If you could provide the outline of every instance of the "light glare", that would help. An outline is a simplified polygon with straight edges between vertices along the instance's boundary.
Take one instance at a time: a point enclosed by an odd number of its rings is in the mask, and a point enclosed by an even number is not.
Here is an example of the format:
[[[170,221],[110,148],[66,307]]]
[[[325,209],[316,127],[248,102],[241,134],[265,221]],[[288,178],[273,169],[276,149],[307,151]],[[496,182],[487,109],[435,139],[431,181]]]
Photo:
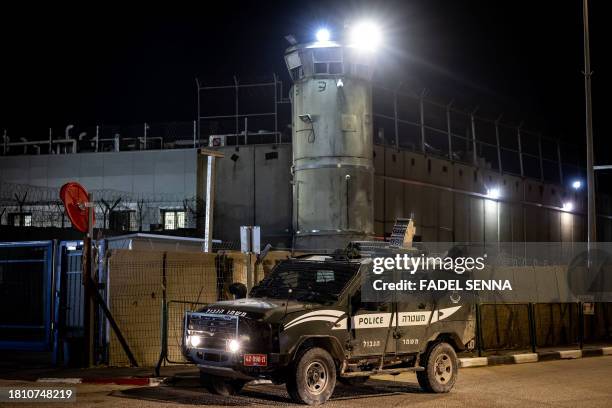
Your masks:
[[[357,48],[369,51],[375,50],[380,44],[382,40],[382,34],[379,27],[375,24],[371,22],[362,22],[357,24],[351,29],[350,38],[351,44]]]
[[[329,30],[325,28],[320,28],[316,33],[316,38],[318,42],[326,42],[330,40],[331,36],[331,35]]]
[[[196,347],[201,343],[201,339],[200,336],[190,336],[189,341],[192,347]]]
[[[567,202],[563,203],[563,210],[569,212],[573,211],[574,208],[574,204],[571,202]]]
[[[499,188],[489,188],[491,189],[487,189],[487,197],[491,199],[498,199],[501,197],[501,193]]]
[[[582,182],[579,180],[575,180],[574,182],[573,180],[572,187],[576,190],[577,190],[581,188],[582,186]]]
[[[231,340],[230,340],[228,345],[229,351],[233,352],[233,353],[237,352],[240,348],[240,344],[237,340],[233,339]]]

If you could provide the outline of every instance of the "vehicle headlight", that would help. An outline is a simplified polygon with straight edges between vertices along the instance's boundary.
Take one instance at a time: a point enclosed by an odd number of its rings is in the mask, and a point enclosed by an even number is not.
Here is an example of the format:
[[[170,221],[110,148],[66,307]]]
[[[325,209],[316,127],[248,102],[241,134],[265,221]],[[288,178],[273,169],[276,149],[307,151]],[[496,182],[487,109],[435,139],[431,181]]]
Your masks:
[[[197,347],[201,342],[201,337],[199,336],[189,336],[188,339],[189,344],[193,347]]]
[[[234,339],[233,339],[228,342],[228,350],[233,353],[234,353],[240,350],[240,344],[238,340]]]

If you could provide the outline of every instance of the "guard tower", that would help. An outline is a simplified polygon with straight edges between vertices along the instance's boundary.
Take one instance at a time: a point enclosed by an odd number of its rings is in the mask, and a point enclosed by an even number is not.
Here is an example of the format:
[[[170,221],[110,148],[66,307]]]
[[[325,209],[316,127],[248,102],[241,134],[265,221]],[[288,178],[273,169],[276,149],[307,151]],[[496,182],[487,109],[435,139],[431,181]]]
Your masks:
[[[293,177],[293,222],[295,247],[302,249],[330,249],[342,247],[349,241],[366,239],[373,234],[373,183],[374,177],[371,81],[374,57],[373,42],[379,34],[364,26],[357,26],[358,33],[341,42],[331,41],[325,29],[318,32],[316,42],[304,44],[294,44],[286,50],[285,61],[293,82],[290,96],[292,103],[292,128],[293,160],[291,169]]]

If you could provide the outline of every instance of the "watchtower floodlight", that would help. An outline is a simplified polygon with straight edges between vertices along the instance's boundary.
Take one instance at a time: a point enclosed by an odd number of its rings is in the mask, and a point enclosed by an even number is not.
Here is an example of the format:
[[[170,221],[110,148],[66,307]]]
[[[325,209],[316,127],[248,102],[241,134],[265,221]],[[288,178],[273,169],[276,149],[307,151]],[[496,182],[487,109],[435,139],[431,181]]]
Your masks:
[[[349,35],[349,41],[350,45],[358,49],[366,51],[374,51],[379,47],[382,42],[382,33],[380,27],[371,21],[364,21],[358,23],[350,28]]]
[[[330,40],[331,36],[331,35],[330,31],[326,28],[320,28],[316,33],[316,40],[319,42],[326,42]]]

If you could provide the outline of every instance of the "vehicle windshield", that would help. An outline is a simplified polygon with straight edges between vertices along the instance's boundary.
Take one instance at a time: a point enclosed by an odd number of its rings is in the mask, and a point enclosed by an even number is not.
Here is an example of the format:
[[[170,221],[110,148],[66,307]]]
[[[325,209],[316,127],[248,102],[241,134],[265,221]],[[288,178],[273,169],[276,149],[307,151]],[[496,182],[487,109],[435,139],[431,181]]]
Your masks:
[[[280,263],[271,273],[252,289],[249,297],[258,297],[280,299],[288,299],[318,303],[333,303],[351,279],[359,269],[359,264],[339,261],[327,261],[323,262],[291,260]]]

